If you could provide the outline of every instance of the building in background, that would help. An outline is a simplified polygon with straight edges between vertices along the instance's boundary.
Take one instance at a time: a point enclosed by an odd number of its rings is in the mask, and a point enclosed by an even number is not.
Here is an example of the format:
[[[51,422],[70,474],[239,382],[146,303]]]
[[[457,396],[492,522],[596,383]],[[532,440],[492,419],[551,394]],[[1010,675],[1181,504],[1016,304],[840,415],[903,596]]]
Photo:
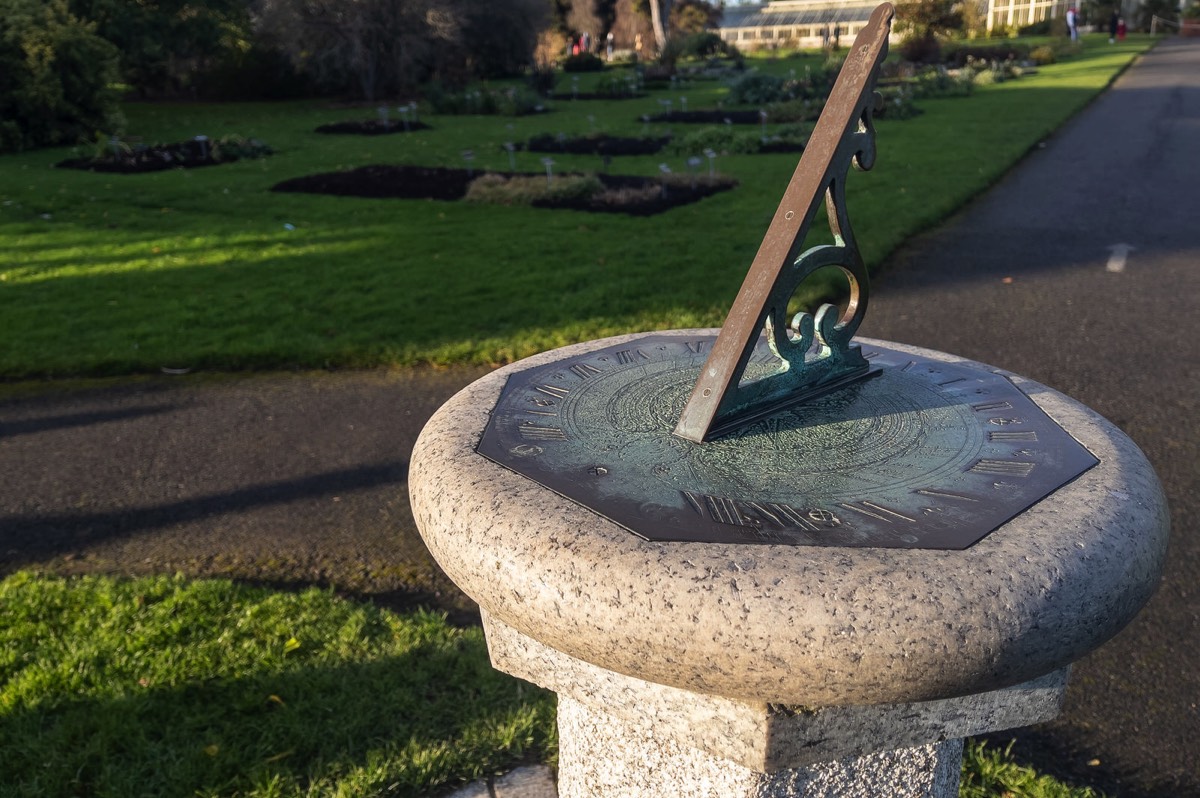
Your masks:
[[[1022,27],[1051,19],[1065,17],[1067,9],[1072,5],[1081,5],[1070,0],[987,0],[987,31],[1003,30],[1014,31]]]
[[[725,5],[718,31],[722,39],[744,50],[786,48],[817,48],[836,44],[843,47],[849,46],[854,37],[867,22],[871,13],[878,4],[876,0],[775,0],[764,4]],[[893,32],[893,42],[897,35]]]

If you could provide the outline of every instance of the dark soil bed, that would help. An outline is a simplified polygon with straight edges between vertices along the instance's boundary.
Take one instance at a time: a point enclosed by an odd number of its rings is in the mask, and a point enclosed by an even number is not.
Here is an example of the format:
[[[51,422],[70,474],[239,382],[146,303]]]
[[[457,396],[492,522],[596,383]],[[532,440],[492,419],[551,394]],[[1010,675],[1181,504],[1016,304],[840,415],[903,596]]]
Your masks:
[[[272,191],[323,194],[374,198],[431,199],[449,201],[461,200],[466,194],[470,182],[484,173],[478,171],[441,167],[372,165],[353,170],[312,175],[284,181],[272,187]],[[616,201],[610,196],[607,201],[581,198],[533,202],[535,207],[572,209],[593,212],[611,212],[648,216],[697,201],[711,195],[734,187],[737,183],[732,181],[715,185],[698,182],[694,188],[689,185],[674,185],[649,197],[643,195],[629,201]],[[596,176],[607,189],[641,189],[662,185],[660,180],[652,177],[601,175]],[[544,173],[498,173],[507,176],[544,176]]]
[[[316,128],[317,133],[342,134],[371,135],[381,135],[401,133],[430,129],[429,125],[419,121],[410,121],[406,127],[403,121],[390,121],[386,124],[379,120],[371,120],[349,121],[322,125]]]
[[[243,156],[231,147],[218,148],[219,159],[213,157],[214,150],[212,142],[203,143],[189,140],[182,142],[147,146],[139,145],[114,153],[110,152],[98,157],[71,158],[56,163],[55,167],[112,173],[143,173],[178,168],[194,168],[219,165],[236,161]],[[249,145],[256,148],[253,157],[259,157],[270,153],[270,149],[261,144]]]
[[[761,124],[761,117],[759,111],[735,110],[719,110],[673,111],[648,117],[650,122],[696,124],[700,123],[715,124],[724,123],[727,119],[734,124]]]
[[[670,137],[616,137],[603,134],[572,138],[559,138],[546,134],[530,138],[525,147],[528,151],[554,153],[612,155],[643,155],[657,153],[670,141]]]

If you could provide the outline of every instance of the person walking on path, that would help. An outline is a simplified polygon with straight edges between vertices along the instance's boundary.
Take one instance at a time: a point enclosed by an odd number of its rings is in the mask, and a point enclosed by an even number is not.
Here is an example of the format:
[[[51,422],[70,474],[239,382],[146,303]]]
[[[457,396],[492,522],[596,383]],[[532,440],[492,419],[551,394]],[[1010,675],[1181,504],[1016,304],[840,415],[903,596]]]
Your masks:
[[[1066,21],[1068,28],[1071,41],[1078,41],[1077,11],[1075,7],[1071,6],[1068,10],[1066,16]]]
[[[1111,16],[1109,26],[1110,38],[1109,40],[1110,44],[1115,42],[1120,21],[1120,14],[1114,9]]]

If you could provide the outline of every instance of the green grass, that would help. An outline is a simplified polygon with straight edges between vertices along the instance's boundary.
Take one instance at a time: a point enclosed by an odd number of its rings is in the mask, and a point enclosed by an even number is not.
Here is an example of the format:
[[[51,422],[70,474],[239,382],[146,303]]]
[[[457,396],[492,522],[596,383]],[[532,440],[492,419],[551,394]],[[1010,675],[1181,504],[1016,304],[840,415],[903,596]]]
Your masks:
[[[127,107],[131,134],[150,142],[234,133],[263,139],[279,151],[270,158],[202,169],[139,175],[105,175],[50,168],[70,150],[37,151],[0,159],[0,377],[91,376],[154,372],[163,367],[221,370],[509,361],[558,345],[620,332],[720,324],[794,168],[795,155],[731,155],[717,159],[719,170],[740,180],[739,188],[652,218],[456,203],[362,199],[269,193],[270,185],[287,178],[374,163],[461,165],[461,151],[473,149],[475,169],[508,169],[503,143],[547,132],[641,134],[640,115],[661,111],[657,100],[687,95],[690,109],[714,107],[726,90],[719,83],[699,82],[638,100],[557,102],[550,114],[518,118],[421,116],[434,130],[383,137],[329,136],[311,132],[319,123],[375,116],[373,108],[335,108],[319,101],[272,104],[134,104]],[[1134,36],[1118,46],[1094,37],[1080,56],[1018,81],[980,88],[971,98],[921,101],[926,113],[912,120],[879,123],[877,169],[850,179],[850,212],[869,267],[875,267],[907,237],[936,223],[988,185],[1104,87],[1151,39]],[[683,155],[617,158],[612,172],[655,175],[661,161],[684,173]],[[556,169],[596,170],[602,165],[596,157],[562,156]],[[755,61],[760,69],[787,72],[806,60]],[[539,154],[519,153],[518,169],[539,172]]]
[[[243,798],[442,794],[458,784],[530,761],[555,762],[554,697],[490,669],[480,629],[451,629],[442,617],[425,613],[399,615],[313,589],[297,594],[238,586],[225,581],[157,577],[132,580],[92,577],[68,579],[40,577],[25,571],[0,581],[0,744],[0,796],[28,798],[162,796],[225,796]],[[971,742],[964,758],[962,798],[1096,798],[1091,790],[1070,788],[1014,763],[1006,752]]]
[[[553,695],[490,669],[480,629],[452,629],[441,616],[423,613],[401,616],[313,589],[297,594],[242,587],[219,581],[186,582],[178,578],[61,580],[18,573],[0,583],[0,779],[0,796],[270,796],[427,795],[493,772],[503,772],[524,759],[551,760],[555,747]]]

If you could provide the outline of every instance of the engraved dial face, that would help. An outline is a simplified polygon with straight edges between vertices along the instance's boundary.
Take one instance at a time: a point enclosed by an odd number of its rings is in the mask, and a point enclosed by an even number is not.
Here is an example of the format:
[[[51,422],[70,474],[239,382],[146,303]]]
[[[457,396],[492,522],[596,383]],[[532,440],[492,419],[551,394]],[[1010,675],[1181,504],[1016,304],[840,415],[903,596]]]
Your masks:
[[[970,545],[1099,462],[1002,374],[925,359],[877,346],[863,348],[879,375],[805,404],[777,412],[716,440],[696,444],[671,434],[714,339],[648,335],[633,341],[519,372],[509,378],[478,447],[479,453],[568,497],[649,540],[832,546],[959,549]],[[752,360],[748,374],[773,368],[774,357],[764,344]]]

